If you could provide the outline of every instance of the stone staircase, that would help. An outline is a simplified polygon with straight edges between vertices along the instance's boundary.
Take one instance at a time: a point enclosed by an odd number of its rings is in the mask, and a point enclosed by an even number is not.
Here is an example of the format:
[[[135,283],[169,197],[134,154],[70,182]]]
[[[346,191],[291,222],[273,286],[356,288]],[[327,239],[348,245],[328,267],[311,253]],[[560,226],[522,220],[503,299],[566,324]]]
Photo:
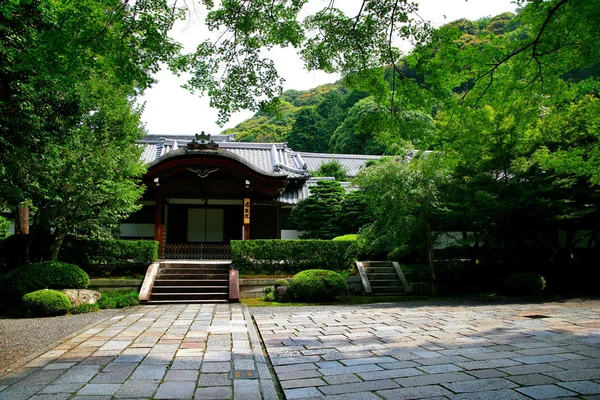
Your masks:
[[[230,290],[230,279],[233,274],[237,283],[237,271],[231,269],[231,263],[222,261],[167,261],[152,265],[149,269],[140,294],[140,300],[147,304],[172,303],[226,303],[231,301]],[[145,281],[151,281],[147,285]]]
[[[398,263],[385,261],[365,261],[361,262],[356,262],[357,268],[361,277],[366,294],[383,296],[386,295],[398,295],[410,292],[410,287]]]

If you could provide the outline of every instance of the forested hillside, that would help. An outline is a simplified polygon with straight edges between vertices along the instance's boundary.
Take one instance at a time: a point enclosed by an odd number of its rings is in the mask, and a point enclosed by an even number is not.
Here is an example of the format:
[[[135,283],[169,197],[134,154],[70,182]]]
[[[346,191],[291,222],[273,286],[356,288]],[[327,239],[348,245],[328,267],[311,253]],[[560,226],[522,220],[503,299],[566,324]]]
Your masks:
[[[326,84],[306,91],[290,90],[283,92],[272,110],[258,112],[251,118],[230,129],[224,130],[223,134],[236,134],[236,141],[259,142],[288,142],[292,148],[299,151],[365,154],[394,154],[409,142],[418,148],[427,149],[431,148],[435,130],[434,119],[446,94],[434,93],[435,87],[424,83],[427,76],[434,76],[434,72],[423,70],[424,60],[431,62],[435,59],[426,55],[428,48],[423,47],[406,57],[397,65],[363,72],[346,78],[334,84]],[[462,50],[477,51],[478,47],[496,37],[502,37],[514,31],[518,25],[514,20],[515,14],[504,13],[492,18],[483,18],[477,21],[458,20],[448,24],[439,30],[440,35],[452,34],[453,46]],[[391,96],[392,91],[398,91],[399,77],[411,79],[412,87],[405,87],[401,95]],[[455,93],[462,93],[470,87],[468,79],[451,89]]]

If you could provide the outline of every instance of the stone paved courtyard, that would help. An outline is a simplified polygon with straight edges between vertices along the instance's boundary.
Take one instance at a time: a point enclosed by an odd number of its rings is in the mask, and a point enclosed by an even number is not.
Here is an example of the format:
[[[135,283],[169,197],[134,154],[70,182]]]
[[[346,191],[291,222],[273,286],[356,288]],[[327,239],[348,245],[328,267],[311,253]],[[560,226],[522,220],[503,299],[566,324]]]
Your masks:
[[[560,303],[484,306],[412,306],[408,303],[401,306],[365,306],[289,312],[284,308],[270,314],[255,315],[256,321],[282,387],[287,398],[361,399],[526,399],[571,398],[600,399],[600,301],[572,301]]]
[[[323,399],[530,399],[565,398],[600,399],[600,301],[573,301],[561,303],[490,305],[453,305],[391,304],[344,307],[326,307],[249,309],[241,305],[175,305],[135,307],[124,311],[123,315],[106,320],[67,339],[0,378],[0,399],[242,399],[318,398]],[[251,320],[252,312],[269,355],[265,358],[258,333]]]

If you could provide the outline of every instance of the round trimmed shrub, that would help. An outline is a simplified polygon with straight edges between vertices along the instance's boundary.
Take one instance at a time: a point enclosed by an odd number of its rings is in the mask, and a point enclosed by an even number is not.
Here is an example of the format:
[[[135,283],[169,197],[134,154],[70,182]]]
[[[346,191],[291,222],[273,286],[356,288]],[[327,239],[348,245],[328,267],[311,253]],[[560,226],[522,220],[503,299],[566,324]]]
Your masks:
[[[24,295],[21,300],[24,308],[28,313],[34,316],[42,316],[40,317],[63,315],[70,311],[73,306],[67,296],[61,292],[53,290],[42,289]]]
[[[15,294],[19,296],[41,289],[61,289],[65,288],[80,289],[85,289],[89,284],[89,277],[82,269],[75,265],[57,261],[49,261],[23,265],[10,272],[7,277],[11,284],[11,291]]]
[[[537,273],[529,272],[522,273],[517,273],[510,276],[505,282],[505,290],[507,294],[514,295],[535,295],[540,293],[546,286],[546,282],[543,276]]]
[[[333,301],[337,296],[344,294],[347,290],[347,284],[344,277],[334,271],[319,269],[312,269],[303,271],[295,275],[290,282],[290,288],[297,299],[311,302]]]
[[[286,279],[277,279],[274,283],[274,289],[276,289],[281,286],[289,286],[289,281]]]

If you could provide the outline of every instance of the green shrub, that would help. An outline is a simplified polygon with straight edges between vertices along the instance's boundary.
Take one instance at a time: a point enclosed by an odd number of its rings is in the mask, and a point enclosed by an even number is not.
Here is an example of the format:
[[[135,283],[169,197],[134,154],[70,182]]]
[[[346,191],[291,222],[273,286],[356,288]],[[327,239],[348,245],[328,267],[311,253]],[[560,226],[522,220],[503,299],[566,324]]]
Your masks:
[[[290,283],[290,287],[295,297],[301,300],[312,302],[330,301],[343,294],[347,291],[347,284],[344,277],[334,271],[319,269],[313,269],[300,272],[293,277]]]
[[[95,304],[81,304],[72,308],[70,312],[72,313],[70,314],[82,314],[86,313],[95,312],[99,310],[100,308],[98,304],[94,303]]]
[[[338,236],[333,238],[332,240],[337,241],[357,241],[358,237],[358,235],[356,234],[345,234],[347,235]]]
[[[522,273],[517,273],[510,276],[505,282],[505,290],[507,294],[514,295],[535,295],[540,293],[546,286],[546,282],[543,276],[537,273],[529,272]]]
[[[50,316],[64,315],[71,310],[72,306],[70,301],[66,295],[59,291],[53,290],[42,289],[24,295],[21,300],[24,308],[30,315],[43,317]]]
[[[289,283],[287,279],[279,279],[274,282],[274,288],[276,289],[277,287],[284,286],[289,286]]]
[[[109,276],[128,276],[145,273],[149,264],[153,263],[158,257],[158,242],[151,240],[101,240],[68,238],[61,249],[60,258],[78,265],[92,276],[96,277]]]
[[[269,291],[271,292],[266,293],[264,297],[263,298],[264,301],[270,302],[274,302],[275,300],[275,293],[273,291]]]
[[[98,302],[98,304],[101,309],[107,309],[122,308],[132,306],[139,305],[139,293],[136,291],[132,291],[122,290],[116,291],[110,290],[108,291],[103,291],[100,299]]]
[[[281,271],[295,273],[316,266],[326,269],[341,271],[352,269],[356,256],[355,241],[307,240],[234,240],[230,241],[232,262],[241,272],[257,271],[270,272]]]
[[[10,289],[12,293],[20,297],[27,293],[42,289],[61,289],[65,288],[82,289],[86,289],[90,282],[88,276],[82,269],[75,265],[57,261],[48,261],[39,263],[27,264],[19,267],[9,273],[7,279],[11,282]]]

